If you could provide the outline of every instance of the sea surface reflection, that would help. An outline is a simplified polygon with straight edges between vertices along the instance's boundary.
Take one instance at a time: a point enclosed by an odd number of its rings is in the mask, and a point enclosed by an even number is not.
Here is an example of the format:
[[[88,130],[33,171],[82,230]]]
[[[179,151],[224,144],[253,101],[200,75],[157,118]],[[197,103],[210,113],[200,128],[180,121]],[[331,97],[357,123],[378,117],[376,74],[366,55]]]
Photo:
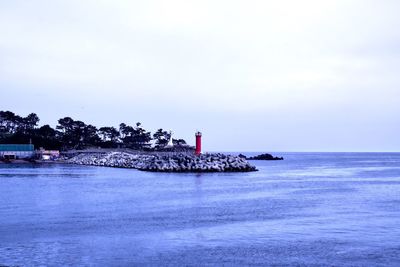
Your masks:
[[[134,170],[66,165],[0,165],[0,265],[21,266],[95,265],[114,266],[150,265],[155,266],[220,266],[267,265],[290,266],[296,265],[371,266],[400,266],[400,154],[394,153],[278,153],[285,157],[285,161],[253,161],[260,171],[249,173],[196,174],[167,174],[142,172]]]

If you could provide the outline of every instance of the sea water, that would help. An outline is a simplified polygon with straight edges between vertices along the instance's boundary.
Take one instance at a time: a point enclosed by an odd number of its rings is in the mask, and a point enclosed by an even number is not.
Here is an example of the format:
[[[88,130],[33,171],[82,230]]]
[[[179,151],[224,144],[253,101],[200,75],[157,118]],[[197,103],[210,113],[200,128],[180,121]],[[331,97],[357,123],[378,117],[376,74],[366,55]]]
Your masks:
[[[11,266],[245,266],[249,265],[278,266],[400,266],[400,154],[392,153],[274,153],[285,157],[285,161],[252,161],[260,171],[248,173],[153,173],[127,169],[53,164],[31,165],[0,164],[0,265]]]

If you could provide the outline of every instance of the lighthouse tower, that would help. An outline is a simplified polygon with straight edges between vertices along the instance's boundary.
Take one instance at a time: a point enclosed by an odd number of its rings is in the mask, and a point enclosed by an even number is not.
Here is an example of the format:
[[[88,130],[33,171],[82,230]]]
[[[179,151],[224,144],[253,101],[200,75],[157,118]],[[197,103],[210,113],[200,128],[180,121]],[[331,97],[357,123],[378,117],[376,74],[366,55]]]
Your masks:
[[[202,133],[199,131],[198,130],[195,134],[196,140],[196,146],[195,153],[196,155],[200,155],[201,153],[201,141]]]
[[[168,147],[173,147],[174,146],[173,142],[173,138],[172,137],[173,133],[170,129],[169,133],[170,137],[167,145],[165,146]]]

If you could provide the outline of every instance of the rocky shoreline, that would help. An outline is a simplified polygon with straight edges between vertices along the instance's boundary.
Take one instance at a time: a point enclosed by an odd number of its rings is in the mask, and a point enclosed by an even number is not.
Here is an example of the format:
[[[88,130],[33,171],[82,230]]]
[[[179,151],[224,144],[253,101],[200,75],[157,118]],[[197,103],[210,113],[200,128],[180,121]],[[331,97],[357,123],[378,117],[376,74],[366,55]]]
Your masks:
[[[251,165],[246,159],[236,156],[227,155],[219,153],[211,154],[204,154],[197,156],[190,153],[164,153],[133,154],[125,152],[109,152],[105,153],[81,153],[65,160],[66,163],[83,165],[104,166],[109,167],[128,168],[139,169],[137,170],[156,172],[244,172],[257,171],[256,167]]]

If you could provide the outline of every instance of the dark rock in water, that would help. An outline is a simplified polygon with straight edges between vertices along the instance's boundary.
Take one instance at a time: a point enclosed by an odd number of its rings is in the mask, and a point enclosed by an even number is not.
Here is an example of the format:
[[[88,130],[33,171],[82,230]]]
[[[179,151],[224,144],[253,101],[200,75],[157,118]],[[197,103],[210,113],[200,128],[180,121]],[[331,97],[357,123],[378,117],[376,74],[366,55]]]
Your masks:
[[[265,154],[261,154],[253,157],[246,158],[249,160],[282,160],[285,158],[281,157],[275,157],[270,154],[266,153],[263,153]]]
[[[245,155],[241,154],[240,154],[237,156],[244,159],[248,159],[247,158]]]

